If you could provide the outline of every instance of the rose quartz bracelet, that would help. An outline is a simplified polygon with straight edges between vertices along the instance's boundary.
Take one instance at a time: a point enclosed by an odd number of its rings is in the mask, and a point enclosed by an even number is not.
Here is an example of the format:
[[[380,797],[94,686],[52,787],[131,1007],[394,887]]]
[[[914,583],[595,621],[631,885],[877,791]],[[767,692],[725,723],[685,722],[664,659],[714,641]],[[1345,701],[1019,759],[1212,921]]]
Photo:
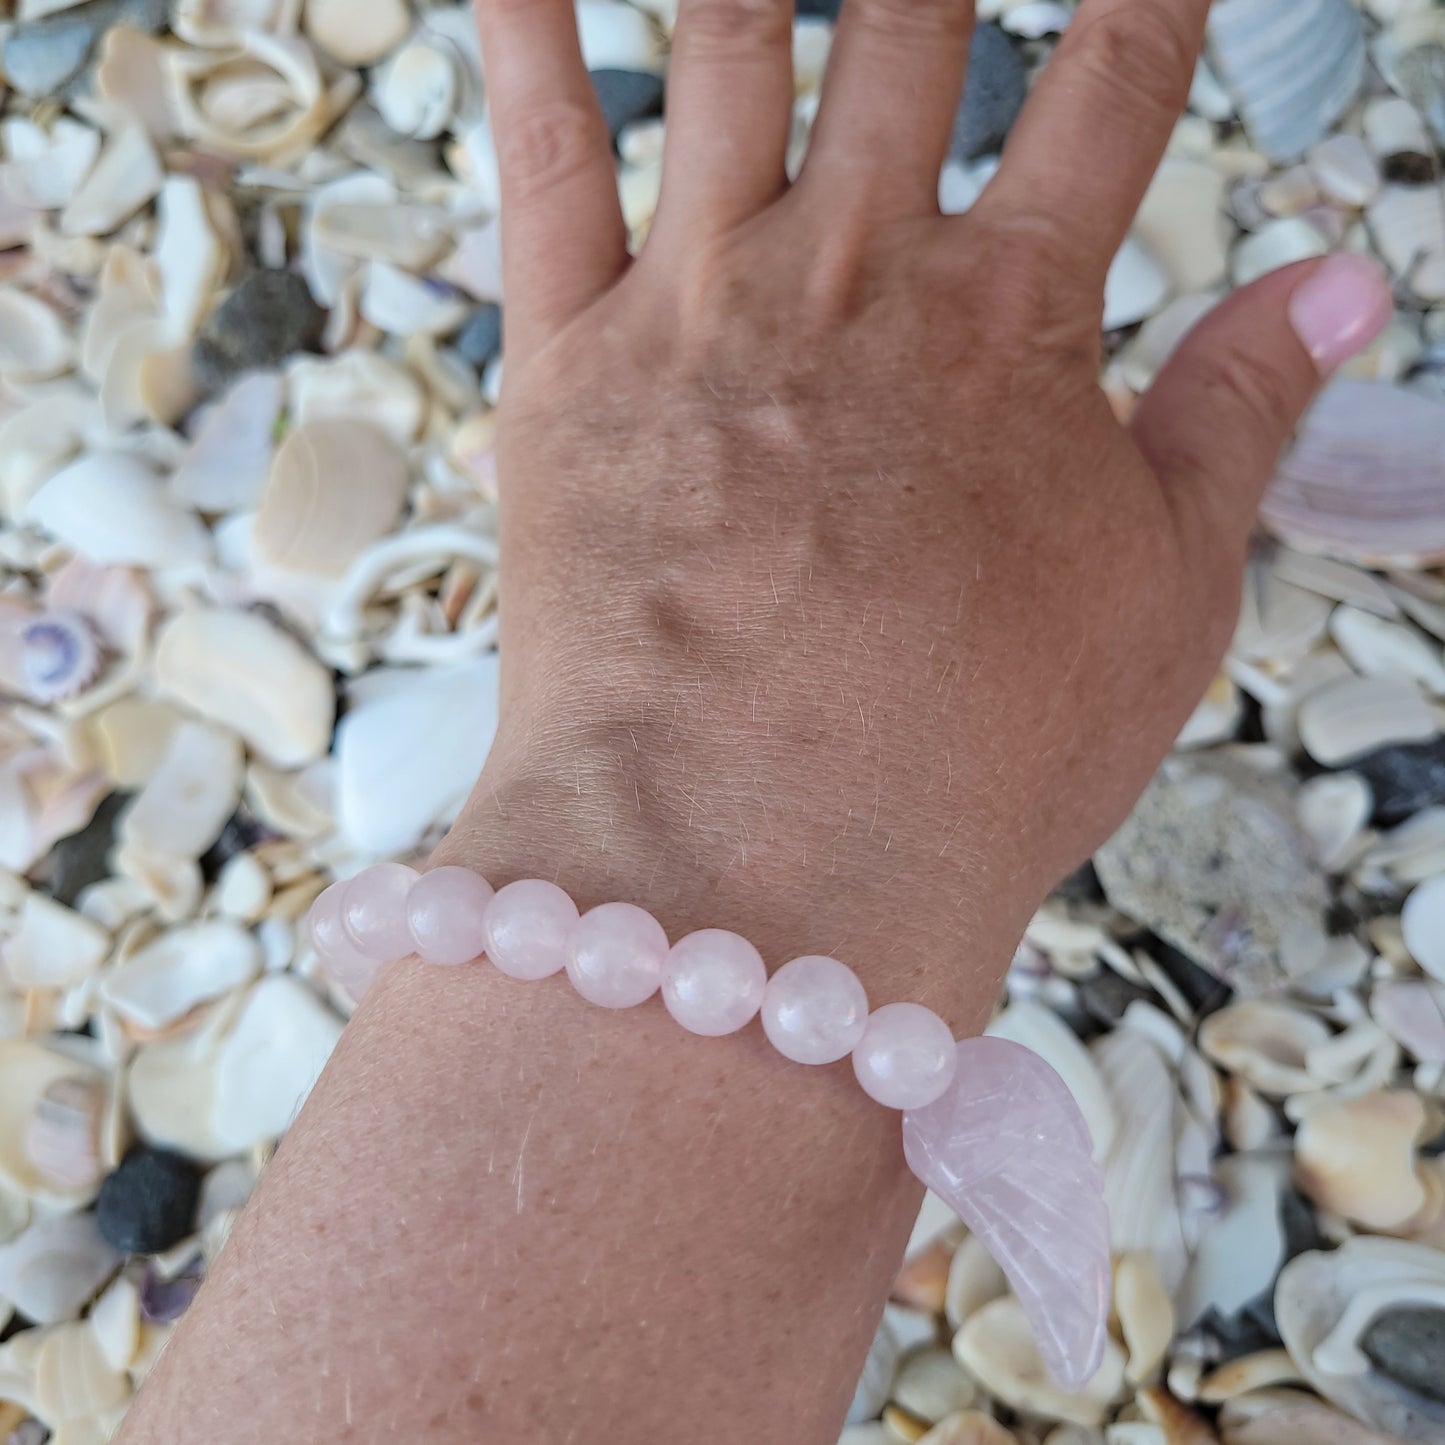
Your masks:
[[[576,992],[593,1004],[619,1010],[642,1004],[659,990],[671,1016],[691,1033],[713,1037],[736,1033],[760,1015],[764,1033],[776,1051],[794,1062],[827,1066],[851,1055],[853,1071],[870,1098],[904,1113],[904,1149],[910,1168],[980,1236],[1008,1276],[1030,1318],[1041,1355],[1053,1375],[1069,1388],[1080,1388],[1097,1369],[1103,1356],[1110,1294],[1109,1236],[1102,1183],[1083,1116],[1057,1074],[1027,1049],[987,1037],[957,1043],[939,1015],[917,1003],[897,1002],[870,1011],[864,987],[847,964],[814,954],[785,963],[770,976],[759,951],[736,933],[713,928],[694,932],[671,945],[663,928],[646,910],[629,903],[606,903],[580,915],[570,896],[554,883],[530,878],[496,889],[474,871],[448,865],[422,873],[404,865],[386,862],[327,888],[311,907],[310,936],[324,969],[358,1001],[384,963],[414,954],[432,965],[461,965],[485,958],[511,979],[535,981],[565,970]]]

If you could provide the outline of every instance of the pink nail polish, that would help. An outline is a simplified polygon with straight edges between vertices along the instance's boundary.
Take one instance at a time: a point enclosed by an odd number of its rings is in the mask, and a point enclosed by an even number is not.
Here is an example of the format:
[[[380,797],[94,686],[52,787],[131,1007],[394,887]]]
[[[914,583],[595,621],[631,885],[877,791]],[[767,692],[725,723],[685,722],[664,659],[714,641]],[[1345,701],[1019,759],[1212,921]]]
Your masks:
[[[1288,307],[1290,323],[1321,373],[1328,374],[1369,345],[1387,325],[1394,313],[1394,301],[1388,282],[1380,267],[1368,257],[1352,253],[1338,253],[1327,258],[1292,294]]]

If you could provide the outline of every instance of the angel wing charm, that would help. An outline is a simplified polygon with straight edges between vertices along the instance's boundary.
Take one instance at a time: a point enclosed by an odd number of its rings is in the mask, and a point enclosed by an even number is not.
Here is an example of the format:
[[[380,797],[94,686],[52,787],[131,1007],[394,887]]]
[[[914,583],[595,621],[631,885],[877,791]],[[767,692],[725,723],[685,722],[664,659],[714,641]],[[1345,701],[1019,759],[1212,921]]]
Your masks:
[[[1003,1270],[1023,1306],[1044,1363],[1066,1389],[1079,1390],[1099,1368],[1104,1353],[1111,1288],[1109,1232],[1102,1176],[1092,1157],[1089,1130],[1071,1094],[1054,1070],[1030,1050],[1006,1040],[984,1037],[960,1041],[955,1081],[936,1103],[903,1114],[905,1156],[913,1173],[957,1212]]]

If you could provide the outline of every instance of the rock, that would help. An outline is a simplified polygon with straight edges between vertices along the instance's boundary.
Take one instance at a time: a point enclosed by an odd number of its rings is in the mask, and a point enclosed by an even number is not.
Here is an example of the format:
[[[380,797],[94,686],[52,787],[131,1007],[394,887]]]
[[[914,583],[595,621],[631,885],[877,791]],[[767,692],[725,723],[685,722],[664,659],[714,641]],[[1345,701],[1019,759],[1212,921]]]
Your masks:
[[[949,155],[965,161],[999,151],[1028,95],[1027,73],[1016,46],[998,25],[989,23],[977,25],[972,43],[965,93],[955,120]]]
[[[297,352],[317,350],[326,316],[313,298],[304,278],[295,272],[279,270],[255,270],[245,277],[208,319],[192,349],[192,366],[197,382],[208,391],[219,391],[244,372],[274,368]]]
[[[465,360],[479,370],[497,356],[501,350],[503,313],[500,306],[493,303],[484,303],[476,309],[456,337],[454,345]]]
[[[1363,776],[1370,786],[1374,800],[1373,822],[1378,826],[1391,827],[1403,822],[1424,808],[1445,803],[1445,738],[1436,738],[1428,742],[1386,747],[1368,755],[1351,766],[1352,770]]]
[[[1445,1403],[1445,1379],[1440,1364],[1445,1360],[1445,1309],[1409,1306],[1385,1310],[1372,1320],[1361,1337],[1361,1349],[1378,1370],[1401,1385],[1431,1399]]]
[[[796,0],[796,13],[799,18],[810,17],[819,17],[836,22],[843,0]]]
[[[629,123],[660,113],[664,94],[663,76],[646,72],[609,69],[592,71],[591,77],[611,138],[615,143],[620,132]]]
[[[73,907],[80,893],[87,887],[109,876],[108,857],[114,841],[115,823],[131,795],[117,791],[103,799],[89,824],[78,832],[60,840],[51,853],[50,887],[54,897],[68,907]]]
[[[65,17],[18,27],[7,39],[4,48],[4,68],[11,86],[25,96],[39,98],[54,94],[75,78],[84,68],[98,33],[96,25],[89,20]]]
[[[102,1237],[119,1251],[153,1255],[169,1248],[191,1233],[201,1181],[195,1165],[180,1155],[166,1150],[144,1147],[130,1153],[102,1185],[96,1207],[97,1224]]]

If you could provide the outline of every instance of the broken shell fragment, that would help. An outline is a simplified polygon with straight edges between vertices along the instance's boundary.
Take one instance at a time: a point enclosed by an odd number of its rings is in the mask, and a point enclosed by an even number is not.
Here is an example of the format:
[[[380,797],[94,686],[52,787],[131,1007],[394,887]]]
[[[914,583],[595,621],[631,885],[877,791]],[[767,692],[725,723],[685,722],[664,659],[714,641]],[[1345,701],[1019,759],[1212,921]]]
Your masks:
[[[1295,1176],[1302,1191],[1320,1207],[1376,1231],[1394,1231],[1418,1214],[1426,1202],[1425,1190],[1416,1173],[1415,1152],[1427,1124],[1424,1106],[1413,1092],[1381,1090],[1361,1097],[1325,1103],[1311,1110],[1299,1124],[1295,1147]]]

